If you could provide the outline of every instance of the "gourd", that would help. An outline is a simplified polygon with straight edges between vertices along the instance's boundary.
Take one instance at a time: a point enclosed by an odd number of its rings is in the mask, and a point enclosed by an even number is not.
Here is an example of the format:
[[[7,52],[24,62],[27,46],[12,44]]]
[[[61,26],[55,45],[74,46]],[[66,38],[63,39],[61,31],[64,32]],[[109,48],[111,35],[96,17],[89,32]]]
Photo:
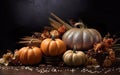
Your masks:
[[[46,56],[59,56],[63,54],[66,50],[66,43],[65,45],[64,41],[60,40],[62,39],[56,38],[55,38],[53,34],[52,37],[53,38],[46,38],[46,39],[42,41],[40,46],[43,54]]]
[[[70,66],[77,66],[84,65],[86,62],[86,58],[87,60],[85,53],[82,51],[76,51],[76,47],[75,45],[73,50],[68,50],[64,53],[63,58],[64,63]]]
[[[79,26],[81,27],[79,28],[72,28],[64,33],[62,39],[66,44],[68,48],[73,49],[74,44],[76,44],[77,48],[77,50],[87,50],[93,47],[93,44],[96,43],[100,42],[102,39],[101,35],[96,29],[90,28],[85,28],[85,25],[82,23],[76,23],[75,25],[76,27]]]
[[[42,58],[42,53],[40,48],[33,46],[29,47],[31,46],[25,46],[27,47],[23,47],[19,50],[15,52],[17,59],[24,65],[34,65],[40,63]]]

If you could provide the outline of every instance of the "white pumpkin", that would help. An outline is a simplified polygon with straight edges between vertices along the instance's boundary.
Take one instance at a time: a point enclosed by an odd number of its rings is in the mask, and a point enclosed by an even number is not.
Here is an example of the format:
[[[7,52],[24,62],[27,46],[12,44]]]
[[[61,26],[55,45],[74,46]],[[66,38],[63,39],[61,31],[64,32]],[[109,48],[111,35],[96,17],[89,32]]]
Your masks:
[[[63,58],[64,63],[70,66],[77,66],[84,65],[86,62],[86,56],[84,52],[80,51],[75,51],[75,49],[71,50],[68,50],[64,53]]]

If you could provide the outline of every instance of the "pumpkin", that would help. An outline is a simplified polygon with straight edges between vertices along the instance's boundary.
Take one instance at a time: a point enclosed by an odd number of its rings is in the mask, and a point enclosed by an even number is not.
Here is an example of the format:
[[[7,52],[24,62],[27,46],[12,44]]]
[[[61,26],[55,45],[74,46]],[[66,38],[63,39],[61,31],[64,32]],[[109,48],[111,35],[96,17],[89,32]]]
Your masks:
[[[63,54],[66,50],[66,43],[65,45],[64,41],[60,40],[62,39],[56,38],[55,38],[53,34],[52,37],[53,38],[46,38],[46,39],[42,41],[40,46],[42,51],[45,56],[58,56]]]
[[[16,55],[20,62],[25,65],[32,65],[40,63],[40,62],[42,58],[42,53],[40,48],[34,46],[30,47],[26,46],[28,47],[22,47],[20,50],[16,51]]]
[[[77,49],[82,50],[87,50],[91,48],[92,48],[93,44],[96,43],[100,42],[102,39],[101,34],[95,29],[89,28],[85,28],[84,24],[82,23],[76,23],[75,26],[77,26],[75,27],[80,26],[80,28],[72,28],[64,33],[63,37],[62,38],[62,39],[66,44],[68,48],[73,49],[74,44],[78,45],[77,46]]]
[[[76,51],[75,47],[73,50],[67,50],[63,55],[63,59],[64,63],[70,66],[77,66],[84,65],[86,62],[86,56],[84,52],[82,51]]]

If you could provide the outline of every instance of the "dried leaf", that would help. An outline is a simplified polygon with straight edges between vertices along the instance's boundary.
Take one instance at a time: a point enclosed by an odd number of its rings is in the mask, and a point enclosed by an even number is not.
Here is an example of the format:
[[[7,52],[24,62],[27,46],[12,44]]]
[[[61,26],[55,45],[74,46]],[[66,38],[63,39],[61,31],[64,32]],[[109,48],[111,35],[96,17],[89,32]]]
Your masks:
[[[3,64],[5,61],[5,59],[1,58],[0,59],[0,64]]]

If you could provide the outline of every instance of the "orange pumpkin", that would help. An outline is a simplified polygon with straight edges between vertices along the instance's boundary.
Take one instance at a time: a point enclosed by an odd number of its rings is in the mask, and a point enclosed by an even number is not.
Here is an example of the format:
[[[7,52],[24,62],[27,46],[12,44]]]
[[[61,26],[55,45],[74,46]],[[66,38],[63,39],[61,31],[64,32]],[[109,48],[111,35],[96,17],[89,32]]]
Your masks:
[[[40,48],[33,46],[31,47],[23,47],[19,50],[16,52],[17,57],[20,62],[25,65],[32,65],[40,63],[40,62],[42,58],[42,53]]]
[[[52,38],[48,38],[44,40],[41,42],[41,46],[40,46],[42,51],[44,55],[49,56],[58,56],[62,54],[66,51],[66,45],[65,44],[61,39],[57,38],[55,39],[53,35]]]

